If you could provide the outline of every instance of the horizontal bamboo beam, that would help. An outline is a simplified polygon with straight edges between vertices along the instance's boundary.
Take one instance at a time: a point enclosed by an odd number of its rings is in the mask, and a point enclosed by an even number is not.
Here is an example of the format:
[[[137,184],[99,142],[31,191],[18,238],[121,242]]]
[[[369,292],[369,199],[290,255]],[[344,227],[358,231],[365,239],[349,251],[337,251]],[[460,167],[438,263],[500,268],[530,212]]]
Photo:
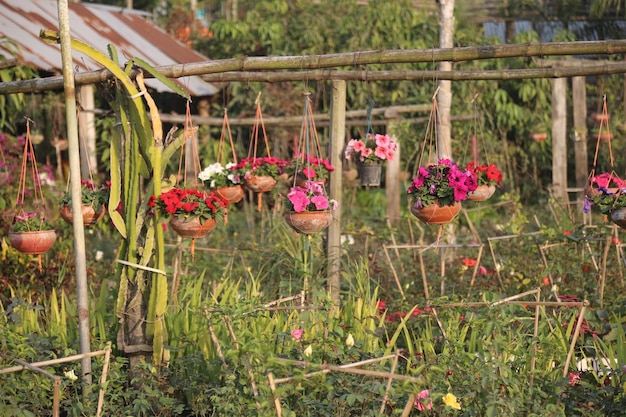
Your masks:
[[[366,65],[375,64],[381,65],[424,62],[434,63],[443,61],[458,62],[475,60],[527,57],[578,55],[601,55],[626,53],[626,40],[606,41],[562,42],[472,46],[472,47],[365,51],[318,55],[263,57],[244,57],[156,67],[158,71],[168,78],[177,78],[229,72],[269,71],[286,70],[299,71],[343,67],[360,68]],[[62,75],[43,79],[29,80],[0,83],[0,94],[10,94],[59,90],[63,88]],[[99,83],[113,78],[111,73],[106,70],[100,70],[75,74],[75,85],[81,85]],[[503,77],[511,71],[500,71]],[[242,75],[240,81],[250,81]],[[551,75],[555,77],[567,75]]]
[[[553,64],[550,68],[487,70],[456,70],[448,71],[430,70],[420,71],[416,70],[384,71],[352,70],[317,70],[293,72],[228,72],[204,75],[203,80],[210,82],[235,82],[239,81],[252,82],[263,82],[270,83],[305,80],[314,81],[339,80],[354,81],[391,81],[395,80],[424,81],[446,80],[459,81],[482,80],[501,80],[551,78],[564,78],[578,76],[617,74],[626,73],[626,62],[620,62],[612,63],[608,63],[584,66],[580,65]],[[568,62],[567,60],[550,62]]]

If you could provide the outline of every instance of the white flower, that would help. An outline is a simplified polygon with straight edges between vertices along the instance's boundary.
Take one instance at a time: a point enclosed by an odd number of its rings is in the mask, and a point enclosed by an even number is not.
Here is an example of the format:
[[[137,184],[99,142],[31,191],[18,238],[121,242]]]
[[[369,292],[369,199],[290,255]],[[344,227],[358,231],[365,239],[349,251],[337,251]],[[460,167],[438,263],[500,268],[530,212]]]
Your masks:
[[[209,180],[212,177],[217,174],[223,174],[224,168],[219,162],[216,162],[206,167],[198,176],[200,180],[205,181]]]
[[[310,357],[312,354],[313,350],[311,345],[308,345],[305,349],[303,353],[305,357]]]
[[[347,336],[345,343],[346,343],[346,346],[350,347],[354,346],[355,342],[353,337],[351,333]]]
[[[96,251],[95,260],[98,261],[99,261],[103,259],[103,255],[104,255],[103,251],[98,250]]]
[[[64,376],[68,379],[72,381],[76,381],[78,378],[74,371],[75,370],[69,370],[71,371],[66,371],[64,372]]]

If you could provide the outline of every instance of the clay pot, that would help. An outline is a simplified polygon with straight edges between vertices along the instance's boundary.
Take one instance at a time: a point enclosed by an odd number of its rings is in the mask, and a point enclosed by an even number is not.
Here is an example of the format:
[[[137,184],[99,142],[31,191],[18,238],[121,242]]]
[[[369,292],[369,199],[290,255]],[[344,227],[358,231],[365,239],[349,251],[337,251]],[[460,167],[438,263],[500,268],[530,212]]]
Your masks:
[[[188,218],[180,218],[175,216],[171,218],[170,223],[171,228],[180,236],[184,238],[193,238],[191,239],[201,238],[205,236],[215,229],[216,225],[216,219],[206,219],[202,224],[198,217]]]
[[[591,113],[591,119],[596,122],[600,123],[601,122],[605,123],[608,122],[609,118],[609,115],[607,114],[601,113],[597,113],[593,112],[595,113]]]
[[[610,216],[611,221],[623,229],[626,229],[626,207],[618,207],[611,211]]]
[[[537,133],[532,133],[531,136],[532,140],[533,140],[538,143],[544,142],[548,137],[548,135],[547,133],[539,132],[535,132]]]
[[[417,207],[416,203],[412,204],[410,208],[411,213],[424,223],[431,225],[436,225],[447,224],[457,216],[461,209],[461,202],[456,202],[450,206],[442,206],[437,202],[421,208]]]
[[[269,176],[252,176],[248,179],[244,179],[244,185],[250,190],[254,192],[268,192],[272,190],[275,186],[277,182],[273,177]]]
[[[231,204],[237,203],[243,199],[245,193],[241,185],[236,185],[234,186],[225,187],[217,188],[215,191],[216,194],[225,199]]]
[[[328,210],[323,211],[312,211],[300,212],[290,211],[285,214],[285,221],[292,229],[299,233],[306,234],[313,234],[321,231],[327,228],[332,220],[332,212]]]
[[[42,254],[49,250],[56,240],[56,232],[53,230],[48,230],[44,231],[20,232],[9,232],[9,244],[18,251],[27,254],[37,255]]]
[[[494,194],[496,189],[495,185],[488,185],[484,184],[478,186],[476,190],[467,194],[467,200],[471,201],[478,202],[484,201],[490,198]]]
[[[90,205],[83,205],[82,207],[83,221],[83,225],[88,226],[95,224],[102,219],[106,211],[105,205],[101,205],[97,212],[94,207]],[[73,222],[73,215],[72,210],[70,206],[64,206],[60,208],[60,215],[67,223],[72,224]]]

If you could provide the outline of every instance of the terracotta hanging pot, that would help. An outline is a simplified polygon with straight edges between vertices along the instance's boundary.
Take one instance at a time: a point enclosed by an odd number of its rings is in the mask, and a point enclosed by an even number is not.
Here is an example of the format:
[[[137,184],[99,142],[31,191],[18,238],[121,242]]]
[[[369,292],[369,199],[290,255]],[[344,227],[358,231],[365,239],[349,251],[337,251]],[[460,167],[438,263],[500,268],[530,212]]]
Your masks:
[[[484,185],[479,185],[475,191],[467,193],[467,200],[471,201],[478,202],[484,201],[492,197],[496,189],[495,185],[490,185],[482,184]]]
[[[180,236],[184,238],[193,238],[191,239],[201,238],[205,236],[215,229],[216,225],[216,219],[206,219],[202,224],[198,217],[188,218],[182,218],[175,216],[171,218],[170,223],[171,228]]]
[[[19,232],[9,232],[9,244],[18,251],[27,254],[37,255],[42,254],[49,250],[56,240],[56,232],[53,230],[47,230],[43,231]]]
[[[614,136],[612,133],[608,132],[599,132],[595,134],[596,138],[597,138],[603,143],[610,143]]]
[[[312,234],[317,233],[327,228],[332,220],[332,212],[328,209],[323,211],[312,211],[298,212],[292,211],[285,213],[285,221],[292,229],[299,233],[306,234]]]
[[[245,193],[241,185],[234,185],[236,186],[222,187],[215,189],[216,194],[225,199],[231,204],[237,203],[243,199]]]
[[[95,224],[102,219],[106,211],[105,205],[101,205],[97,212],[94,207],[90,205],[83,205],[82,208],[83,220],[83,224],[86,226],[94,225]],[[73,224],[73,215],[72,210],[70,206],[64,206],[60,208],[60,214],[63,219],[69,224]]]
[[[604,113],[597,113],[593,112],[595,113],[591,113],[591,119],[596,122],[600,123],[601,122],[608,122],[609,118],[609,115]]]
[[[440,206],[437,200],[434,204],[419,208],[416,203],[412,204],[410,208],[411,213],[421,221],[427,224],[434,225],[447,224],[457,216],[461,209],[461,203],[456,201],[453,205],[447,206]]]
[[[268,192],[272,190],[275,186],[277,182],[273,177],[269,176],[254,176],[254,175],[249,178],[244,180],[244,185],[250,190],[254,192]]]
[[[536,132],[531,134],[531,139],[538,143],[544,142],[548,137],[548,134],[544,132]]]
[[[7,171],[0,171],[0,185],[3,185],[9,182],[10,178],[10,173]]]
[[[611,221],[623,229],[626,229],[626,207],[618,207],[611,211],[610,216]]]
[[[358,164],[358,170],[361,183],[362,186],[380,186],[381,182],[382,174],[382,165],[378,164],[366,165]]]

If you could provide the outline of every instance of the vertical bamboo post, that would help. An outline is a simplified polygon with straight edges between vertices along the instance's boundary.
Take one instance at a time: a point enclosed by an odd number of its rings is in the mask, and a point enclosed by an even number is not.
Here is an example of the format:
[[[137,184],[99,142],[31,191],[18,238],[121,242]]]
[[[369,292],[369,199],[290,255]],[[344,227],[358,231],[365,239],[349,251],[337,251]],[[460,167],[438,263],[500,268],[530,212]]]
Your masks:
[[[553,171],[552,176],[552,184],[554,195],[557,201],[561,203],[568,203],[567,186],[567,113],[566,103],[567,83],[567,78],[557,78],[552,81],[552,141],[553,139],[552,153],[553,157],[552,164]]]
[[[338,202],[339,208],[333,212],[333,220],[327,230],[327,245],[326,249],[327,261],[327,277],[332,303],[338,306],[340,301],[340,275],[341,253],[341,215],[342,193],[342,160],[345,136],[346,81],[336,79],[332,84],[332,91],[330,135],[330,162],[335,169],[330,175],[330,197]]]
[[[401,220],[401,193],[400,188],[401,149],[399,143],[393,160],[387,162],[387,168],[385,174],[385,189],[387,204],[387,217],[390,223],[393,227],[397,227]],[[398,113],[389,115],[394,117],[387,124],[387,133],[393,140],[397,142],[397,137],[395,133],[398,117]]]
[[[76,269],[76,285],[78,312],[79,342],[81,353],[88,353],[90,349],[90,342],[89,309],[86,266],[86,256],[81,194],[81,172],[76,110],[76,93],[75,88],[69,23],[68,0],[58,0],[58,10],[65,98],[70,172],[70,187],[72,195],[73,226]],[[81,364],[82,380],[91,385],[91,357],[82,357]],[[86,395],[89,390],[84,390]]]
[[[576,187],[581,190],[577,192],[577,202],[578,210],[581,211],[584,197],[582,190],[586,185],[589,171],[588,164],[588,156],[587,141],[588,135],[586,121],[587,114],[586,99],[586,77],[572,77],[573,114],[574,132],[574,151],[575,155]]]

